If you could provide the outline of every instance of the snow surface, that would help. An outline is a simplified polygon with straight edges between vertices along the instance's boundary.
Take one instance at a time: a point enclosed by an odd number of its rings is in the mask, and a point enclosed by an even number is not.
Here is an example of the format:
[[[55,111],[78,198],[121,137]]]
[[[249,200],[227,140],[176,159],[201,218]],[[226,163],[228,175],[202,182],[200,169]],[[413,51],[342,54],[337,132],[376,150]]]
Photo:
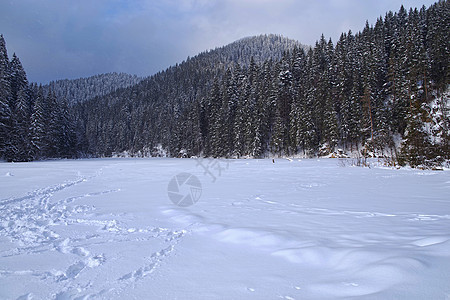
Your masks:
[[[0,219],[0,299],[328,299],[450,299],[450,171],[427,171],[404,169],[341,167],[336,159],[284,160],[212,160],[155,158],[151,159],[113,159],[69,160],[23,163],[0,163]],[[194,206],[178,207],[169,200],[167,189],[172,177],[182,172],[188,172],[198,177],[202,184],[201,198]]]

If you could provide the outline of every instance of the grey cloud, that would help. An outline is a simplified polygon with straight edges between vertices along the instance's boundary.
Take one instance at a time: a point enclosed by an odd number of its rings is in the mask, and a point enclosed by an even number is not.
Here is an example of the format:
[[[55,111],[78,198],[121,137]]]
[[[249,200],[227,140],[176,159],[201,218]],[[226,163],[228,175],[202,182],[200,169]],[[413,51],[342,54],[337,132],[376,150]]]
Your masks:
[[[351,30],[355,32],[363,28],[366,19],[373,23],[388,10],[397,11],[403,2],[399,0],[362,1],[358,0],[326,0],[322,1],[286,0],[138,0],[80,0],[76,1],[64,0],[16,0],[0,2],[0,33],[4,34],[10,52],[17,52],[25,67],[31,81],[45,82],[62,78],[73,78],[114,71],[143,75],[149,75],[205,50],[224,45],[242,37],[265,33],[276,33],[298,40],[305,44],[313,44],[322,33],[336,41],[341,32]],[[420,7],[435,2],[429,0],[405,2],[405,7]]]

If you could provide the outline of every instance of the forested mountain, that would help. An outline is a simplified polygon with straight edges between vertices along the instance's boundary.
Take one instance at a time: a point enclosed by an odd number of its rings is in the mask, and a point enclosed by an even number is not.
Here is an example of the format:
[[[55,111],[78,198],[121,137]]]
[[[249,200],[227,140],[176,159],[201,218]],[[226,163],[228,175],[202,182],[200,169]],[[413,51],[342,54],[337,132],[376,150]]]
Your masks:
[[[267,60],[280,60],[286,52],[291,51],[295,48],[302,48],[307,51],[310,47],[310,46],[303,45],[297,41],[278,35],[270,34],[244,38],[225,46],[217,48],[213,50],[204,52],[195,57],[196,60],[204,60],[203,64],[208,64],[210,67],[219,65],[220,67],[231,68],[238,64],[244,67],[248,67],[250,64],[252,59],[258,63],[262,63]]]
[[[165,148],[170,144],[173,131],[183,115],[190,111],[193,105],[198,105],[200,100],[209,95],[215,78],[233,70],[237,72],[257,63],[262,64],[266,61],[278,61],[285,53],[306,47],[299,43],[280,36],[272,35],[264,35],[256,37],[246,38],[229,45],[204,52],[179,64],[146,79],[135,86],[126,89],[122,89],[103,97],[98,97],[77,106],[77,121],[83,128],[86,139],[80,144],[83,152],[95,155],[110,155],[114,152],[119,152],[127,150],[132,152],[145,151],[146,155],[150,155],[154,147],[161,145]],[[171,155],[178,155],[178,150],[170,149]],[[201,146],[196,153],[200,155],[203,151]],[[201,137],[194,137],[193,144]]]
[[[9,161],[25,161],[39,159],[65,157],[74,157],[86,155],[106,155],[99,150],[92,150],[95,144],[87,145],[86,120],[83,111],[85,107],[82,103],[94,97],[117,97],[113,95],[127,95],[128,91],[145,89],[149,82],[161,82],[161,89],[169,90],[173,88],[184,90],[184,95],[188,97],[196,97],[191,93],[194,89],[188,87],[192,84],[200,86],[208,82],[210,76],[206,76],[202,79],[202,71],[190,80],[191,74],[185,73],[181,75],[184,79],[179,82],[172,75],[180,76],[182,67],[175,66],[154,76],[147,78],[146,83],[134,85],[142,81],[139,77],[121,73],[111,73],[73,80],[59,80],[43,87],[28,83],[26,74],[18,57],[15,54],[10,62],[4,38],[0,36],[0,159],[5,159]],[[296,46],[301,46],[298,42],[274,35],[267,35],[259,37],[246,38],[224,47],[205,52],[181,64],[205,70],[218,63],[222,68],[229,67],[236,61],[245,65],[249,63],[250,57],[254,56],[261,61],[268,58],[280,59],[284,52],[291,50]],[[130,85],[136,86],[127,90],[121,90]],[[185,79],[183,87],[176,86]],[[177,84],[170,87],[171,82],[176,80]],[[208,86],[201,87],[206,91]],[[112,140],[105,144],[113,144]],[[104,108],[105,113],[109,108]],[[104,113],[99,112],[99,117]],[[92,103],[98,102],[94,99]]]
[[[449,140],[449,74],[450,6],[448,1],[441,0],[430,7],[406,11],[403,7],[396,13],[390,12],[356,33],[343,33],[336,44],[322,36],[311,49],[279,36],[270,35],[243,39],[224,47],[205,52],[147,78],[134,85],[74,105],[67,116],[68,128],[76,127],[76,133],[65,134],[71,143],[76,135],[76,147],[71,148],[70,155],[75,153],[98,156],[107,156],[125,151],[134,155],[158,155],[163,152],[170,156],[253,157],[296,155],[313,156],[330,154],[340,148],[345,152],[360,155],[390,156],[396,161],[414,166],[432,166],[441,164],[450,157]],[[19,119],[16,81],[18,65],[8,61],[5,49],[1,54],[0,84],[9,88],[1,88],[0,117],[0,148],[3,156],[11,160],[17,158],[6,155],[11,134],[8,128],[15,128],[14,122]],[[31,138],[34,149],[28,159],[68,155],[62,146],[52,150],[51,138],[40,145],[32,140],[39,131],[32,129]],[[45,94],[36,88],[31,88],[32,99],[46,99],[46,114],[55,116],[53,105],[54,92]],[[38,115],[37,100],[27,105]]]
[[[432,164],[449,157],[448,85],[449,31],[449,1],[441,1],[430,7],[406,11],[403,7],[396,13],[389,12],[372,26],[368,22],[360,33],[343,33],[336,44],[322,37],[311,50],[295,47],[286,52],[280,59],[251,60],[247,64],[240,56],[245,50],[234,51],[238,56],[224,56],[217,52],[207,52],[149,78],[137,85],[79,105],[77,117],[83,125],[86,139],[82,145],[83,151],[97,155],[110,155],[114,152],[128,151],[137,154],[155,154],[154,149],[163,148],[170,156],[257,157],[272,155],[326,155],[339,147],[346,151],[357,151],[363,155],[390,155],[402,162],[409,162],[413,165]],[[236,43],[239,49],[245,49],[246,39]]]
[[[72,104],[85,101],[91,98],[108,94],[120,88],[124,88],[135,85],[142,80],[139,76],[122,73],[117,73],[109,73],[92,76],[90,77],[71,80],[66,79],[62,80],[53,81],[48,84],[43,86],[44,93],[54,92],[54,93],[58,99],[67,101],[70,104]]]

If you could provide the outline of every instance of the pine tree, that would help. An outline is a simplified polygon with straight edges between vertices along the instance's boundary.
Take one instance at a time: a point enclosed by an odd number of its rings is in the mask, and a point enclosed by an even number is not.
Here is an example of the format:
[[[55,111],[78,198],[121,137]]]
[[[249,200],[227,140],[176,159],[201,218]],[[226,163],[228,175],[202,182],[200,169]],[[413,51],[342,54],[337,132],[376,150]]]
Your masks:
[[[245,142],[244,129],[246,116],[245,113],[244,100],[245,96],[243,92],[245,84],[247,80],[241,69],[239,65],[236,65],[234,72],[234,76],[236,84],[236,93],[234,94],[235,100],[232,105],[235,106],[235,115],[233,127],[233,141],[234,147],[233,156],[239,157],[245,155]]]
[[[429,160],[433,155],[433,148],[425,130],[424,119],[427,113],[423,110],[418,101],[414,101],[411,106],[408,116],[405,134],[405,140],[402,145],[401,152],[399,159],[399,163],[403,165],[407,163],[412,167],[427,166]]]
[[[28,82],[26,74],[18,57],[14,54],[10,64],[11,72],[10,82],[11,88],[11,94],[9,106],[11,114],[10,127],[10,148],[9,153],[6,154],[8,160],[21,161],[26,161],[30,159],[30,152],[29,145],[30,147],[29,134],[29,124],[31,101],[31,96],[28,87]]]
[[[266,150],[266,146],[267,126],[268,119],[266,105],[266,97],[261,93],[264,89],[262,80],[259,80],[254,91],[256,99],[253,115],[254,115],[254,135],[252,144],[251,155],[252,157],[259,158],[263,157]]]
[[[357,84],[355,84],[352,89],[349,97],[346,97],[342,106],[342,120],[341,129],[343,141],[346,149],[350,148],[350,152],[357,148],[360,136],[361,136],[361,109],[359,104],[361,97],[359,90],[358,92]]]
[[[60,126],[59,130],[60,130],[59,136],[58,147],[60,157],[71,158],[75,157],[76,153],[76,129],[74,121],[67,102],[65,98],[60,105],[59,103],[60,119]]]
[[[376,148],[382,151],[387,147],[391,148],[391,151],[395,147],[392,136],[391,119],[391,112],[388,99],[388,59],[384,44],[384,35],[382,21],[380,18],[370,34],[365,37],[365,43],[370,45],[370,51],[371,55],[367,57],[367,71],[365,77],[370,81],[373,88],[373,100],[374,114],[373,118],[375,131],[374,144]]]
[[[222,93],[222,103],[220,109],[221,129],[220,129],[222,140],[222,147],[223,151],[220,157],[228,157],[232,155],[233,149],[233,126],[235,114],[235,108],[233,108],[236,99],[235,98],[234,82],[232,74],[230,70],[228,69],[222,81]]]
[[[47,153],[47,125],[48,119],[46,118],[45,105],[45,99],[42,88],[40,85],[37,95],[33,108],[33,111],[31,117],[31,129],[30,127],[31,135],[31,147],[33,159],[37,159],[44,158]]]
[[[209,99],[208,104],[210,112],[208,117],[210,126],[209,131],[209,148],[208,154],[214,157],[218,157],[222,156],[225,151],[223,146],[222,131],[223,127],[222,110],[221,112],[222,104],[222,99],[219,84],[218,78],[216,78],[214,82],[211,94]]]
[[[291,71],[289,62],[290,60],[289,54],[286,54],[281,61],[277,78],[275,78],[276,82],[276,94],[274,128],[273,127],[272,147],[274,152],[280,155],[285,154],[289,154],[290,146],[290,128],[289,130],[290,122],[291,107],[293,99],[293,76]]]
[[[11,100],[12,98],[10,81],[11,75],[10,65],[8,57],[7,52],[5,41],[2,34],[0,36],[0,158],[7,154],[11,145],[10,144],[10,139],[11,123],[12,113],[10,107]]]
[[[186,125],[187,130],[186,135],[187,147],[188,155],[193,156],[200,156],[203,148],[201,131],[200,126],[200,105],[197,101],[193,101],[188,110],[187,123],[187,127]]]
[[[14,127],[12,133],[12,137],[13,152],[11,153],[11,157],[6,158],[11,161],[28,161],[33,159],[31,148],[31,134],[30,130],[31,106],[31,93],[28,88],[24,88],[19,91],[17,97],[17,103],[15,111],[14,120]]]
[[[258,91],[259,91],[258,99],[257,103],[258,115],[258,125],[256,131],[256,138],[260,140],[255,142],[255,147],[254,151],[257,158],[263,156],[268,149],[269,145],[269,140],[271,132],[272,120],[272,112],[273,114],[271,97],[272,75],[272,60],[267,60],[263,65],[261,69],[262,74],[260,79]]]
[[[173,124],[170,130],[171,134],[170,137],[169,150],[171,157],[179,157],[182,153],[183,148],[182,144],[183,134],[185,130],[185,126],[182,114],[180,110],[179,104],[175,104],[172,115],[173,117]]]
[[[311,70],[311,65],[312,61],[311,54],[306,57],[304,50],[299,50],[293,54],[293,68],[294,84],[293,88],[294,100],[293,100],[290,120],[291,122],[290,127],[291,153],[297,153],[301,150],[304,155],[312,155],[316,150],[316,134],[313,117],[314,95],[312,84],[308,79],[309,75],[308,70]]]
[[[46,147],[45,156],[54,158],[55,157],[59,157],[61,153],[59,148],[62,137],[62,113],[56,99],[56,97],[52,90],[50,91],[46,98],[46,103],[44,110],[44,114],[47,118],[47,126],[45,139],[46,143]]]
[[[292,71],[294,80],[293,87],[293,98],[291,110],[290,115],[290,129],[291,153],[297,153],[301,147],[304,151],[304,146],[302,142],[302,122],[304,118],[304,109],[303,105],[305,101],[306,72],[306,59],[304,50],[295,48],[293,52],[293,56]]]
[[[22,65],[19,59],[16,55],[14,52],[10,65],[11,73],[10,81],[11,83],[11,91],[12,97],[11,101],[14,104],[10,105],[12,110],[14,110],[19,92],[23,90],[28,87],[28,82],[25,70],[24,70]]]
[[[251,77],[249,77],[249,81],[247,83],[244,87],[244,99],[242,107],[243,122],[243,128],[244,132],[243,136],[244,140],[244,151],[245,155],[254,156],[255,144],[256,131],[258,126],[259,126],[259,122],[256,118],[258,114],[256,110],[257,95],[255,86],[253,86],[252,81],[254,82],[254,79],[250,80]]]

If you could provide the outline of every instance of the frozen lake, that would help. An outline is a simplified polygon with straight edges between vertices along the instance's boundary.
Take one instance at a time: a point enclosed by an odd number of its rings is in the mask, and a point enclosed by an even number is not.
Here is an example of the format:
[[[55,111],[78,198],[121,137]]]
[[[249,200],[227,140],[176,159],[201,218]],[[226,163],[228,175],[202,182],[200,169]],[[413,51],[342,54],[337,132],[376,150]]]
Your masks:
[[[334,299],[354,297],[369,299],[450,299],[450,172],[403,169],[342,167],[336,159],[285,160],[208,160],[155,158],[151,159],[103,159],[50,161],[12,164],[0,162],[0,299],[316,299]],[[174,205],[171,200],[184,205],[196,203],[186,207]]]

